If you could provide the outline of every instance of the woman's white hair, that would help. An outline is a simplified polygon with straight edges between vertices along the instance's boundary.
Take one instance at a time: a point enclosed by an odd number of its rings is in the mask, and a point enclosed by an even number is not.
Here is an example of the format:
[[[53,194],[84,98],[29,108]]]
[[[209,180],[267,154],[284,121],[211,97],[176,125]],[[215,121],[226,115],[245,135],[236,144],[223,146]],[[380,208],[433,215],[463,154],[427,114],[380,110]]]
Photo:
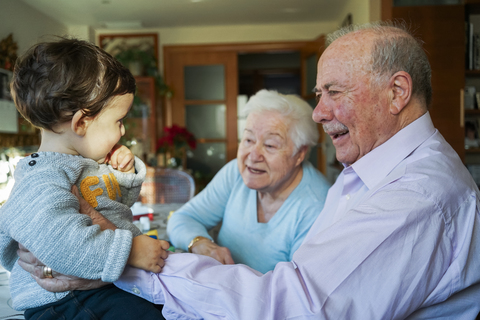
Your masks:
[[[244,107],[243,112],[245,117],[254,112],[273,111],[278,113],[290,121],[289,134],[296,148],[295,153],[303,146],[307,146],[309,150],[318,143],[319,134],[316,123],[313,121],[312,116],[313,109],[306,101],[295,95],[284,95],[277,92],[263,89],[252,96]]]

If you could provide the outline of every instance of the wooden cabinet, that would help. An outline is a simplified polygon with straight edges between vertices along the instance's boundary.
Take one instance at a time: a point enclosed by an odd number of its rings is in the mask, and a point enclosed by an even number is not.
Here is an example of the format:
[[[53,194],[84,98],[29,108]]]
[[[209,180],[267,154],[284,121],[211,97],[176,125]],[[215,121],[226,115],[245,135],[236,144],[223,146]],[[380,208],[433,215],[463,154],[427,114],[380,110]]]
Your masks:
[[[472,139],[465,140],[465,162],[477,181],[477,184],[480,184],[480,175],[477,178],[477,172],[480,174],[480,103],[478,103],[475,95],[472,99],[476,104],[474,109],[465,108],[464,111],[465,138],[475,138],[474,142]],[[475,55],[474,44],[470,49],[470,43],[473,37],[470,37],[470,23],[473,27],[473,34],[480,34],[480,1],[466,1],[465,7],[466,45],[466,58],[467,62],[465,66],[465,89],[475,87],[476,93],[480,94],[480,69],[478,66],[480,62],[475,67],[474,62],[475,62],[472,58],[472,63],[468,63],[469,57]],[[472,130],[474,126],[474,137],[471,137]],[[466,95],[464,99],[468,99],[468,95]],[[464,106],[469,105],[465,101]]]
[[[416,36],[424,42],[424,47],[430,62],[432,70],[432,77],[433,97],[430,112],[435,126],[456,151],[462,159],[465,159],[464,132],[461,105],[461,90],[465,85],[465,18],[464,5],[439,5],[432,6],[392,7],[392,20],[404,20]]]
[[[126,132],[120,142],[130,148],[134,154],[148,164],[152,163],[155,158],[155,149],[157,138],[157,97],[154,77],[135,77],[137,86],[137,92],[135,96],[133,105],[124,122]]]
[[[479,104],[474,97],[474,109],[468,108],[467,96],[464,91],[469,87],[475,88],[476,92],[480,94],[480,70],[470,70],[480,68],[470,63],[470,22],[474,25],[473,32],[479,34],[478,38],[480,39],[480,0],[465,0],[464,4],[458,5],[419,6],[405,7],[393,7],[391,0],[382,0],[382,16],[383,20],[392,19],[400,19],[405,21],[419,38],[425,42],[424,46],[430,61],[432,69],[433,104],[430,110],[434,124],[463,160],[476,182],[480,186],[480,123],[480,115]],[[476,134],[473,142],[466,140],[473,123],[476,128]]]

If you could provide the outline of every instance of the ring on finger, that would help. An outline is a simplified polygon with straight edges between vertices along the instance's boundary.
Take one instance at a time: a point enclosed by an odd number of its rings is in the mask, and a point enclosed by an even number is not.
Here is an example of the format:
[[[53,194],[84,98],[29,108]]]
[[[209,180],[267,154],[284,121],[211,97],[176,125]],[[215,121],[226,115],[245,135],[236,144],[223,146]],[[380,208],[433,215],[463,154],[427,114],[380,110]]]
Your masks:
[[[43,267],[43,276],[46,278],[53,278],[52,269],[50,267],[44,266]]]

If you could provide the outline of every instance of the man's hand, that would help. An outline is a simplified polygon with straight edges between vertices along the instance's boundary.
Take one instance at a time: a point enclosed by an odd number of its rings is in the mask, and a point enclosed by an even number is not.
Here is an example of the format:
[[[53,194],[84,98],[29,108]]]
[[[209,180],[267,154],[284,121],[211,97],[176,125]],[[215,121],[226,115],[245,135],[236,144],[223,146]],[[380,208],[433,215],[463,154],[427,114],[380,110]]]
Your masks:
[[[29,272],[39,285],[46,290],[52,292],[61,292],[73,290],[88,290],[98,288],[103,286],[109,284],[100,280],[88,280],[72,276],[64,275],[54,271],[52,271],[53,278],[44,278],[43,271],[44,264],[40,261],[20,243],[17,252],[19,259],[17,262],[25,271]]]
[[[73,184],[71,191],[77,198],[80,204],[79,213],[84,214],[88,216],[92,219],[92,224],[96,224],[100,226],[102,231],[108,229],[112,230],[116,230],[117,228],[111,221],[106,218],[100,213],[93,208],[80,194],[77,187]]]
[[[230,252],[228,248],[219,246],[208,239],[203,239],[198,241],[193,245],[191,249],[192,253],[204,255],[209,256],[217,260],[223,264],[234,264],[234,262]]]
[[[168,252],[167,250],[170,246],[167,241],[154,239],[146,235],[141,235],[133,238],[131,251],[127,263],[131,266],[156,273],[160,272],[165,264],[165,260],[168,256]]]
[[[126,173],[135,173],[134,162],[134,156],[132,152],[126,147],[122,145],[117,144],[110,152],[105,162],[113,167],[113,168]]]

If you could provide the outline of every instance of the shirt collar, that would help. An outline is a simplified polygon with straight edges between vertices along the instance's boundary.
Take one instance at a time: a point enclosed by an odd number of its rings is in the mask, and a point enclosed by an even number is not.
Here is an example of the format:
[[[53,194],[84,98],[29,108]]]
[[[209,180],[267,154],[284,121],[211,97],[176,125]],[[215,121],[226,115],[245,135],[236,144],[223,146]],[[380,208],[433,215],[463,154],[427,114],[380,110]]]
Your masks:
[[[401,130],[384,143],[371,151],[353,164],[351,166],[356,173],[367,187],[371,189],[390,173],[396,166],[426,140],[435,133],[436,130],[433,124],[428,110],[425,114]]]

